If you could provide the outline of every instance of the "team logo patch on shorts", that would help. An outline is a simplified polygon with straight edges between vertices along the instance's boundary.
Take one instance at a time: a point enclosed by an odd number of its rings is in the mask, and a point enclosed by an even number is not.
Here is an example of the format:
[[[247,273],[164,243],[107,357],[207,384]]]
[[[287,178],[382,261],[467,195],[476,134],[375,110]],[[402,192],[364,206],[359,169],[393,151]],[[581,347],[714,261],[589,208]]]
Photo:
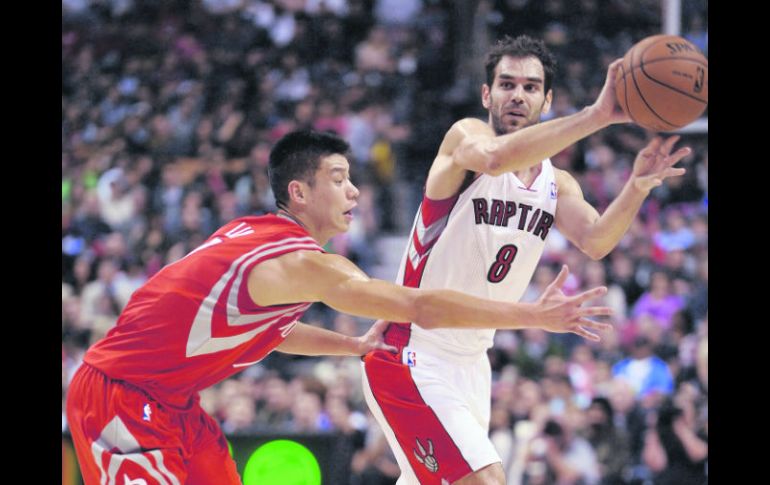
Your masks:
[[[419,437],[415,439],[418,450],[413,449],[414,454],[417,460],[424,465],[429,471],[434,473],[438,470],[439,466],[434,454],[433,444],[431,440],[427,438],[428,448],[427,453],[421,442],[420,444]]]

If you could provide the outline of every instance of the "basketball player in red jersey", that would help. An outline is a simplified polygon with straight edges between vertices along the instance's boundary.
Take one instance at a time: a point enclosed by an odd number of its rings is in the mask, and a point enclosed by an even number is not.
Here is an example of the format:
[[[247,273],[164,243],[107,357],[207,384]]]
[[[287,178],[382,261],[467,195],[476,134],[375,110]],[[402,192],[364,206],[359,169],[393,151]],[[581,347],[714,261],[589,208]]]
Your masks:
[[[621,60],[611,63],[604,85],[595,103],[572,115],[540,123],[540,116],[550,110],[555,61],[543,42],[524,36],[504,39],[490,51],[486,61],[487,82],[481,89],[481,102],[489,112],[487,121],[471,118],[458,121],[446,133],[428,175],[424,194],[396,282],[420,289],[452,289],[491,300],[517,301],[526,289],[541,256],[549,230],[554,227],[592,259],[601,259],[613,249],[624,235],[651,189],[661,184],[665,177],[681,175],[685,170],[672,166],[691,151],[686,147],[670,153],[678,137],[654,138],[636,157],[632,174],[621,193],[601,216],[585,199],[576,180],[568,173],[552,166],[549,158],[570,145],[608,125],[630,121],[616,104],[614,79]],[[488,436],[491,400],[491,372],[486,350],[493,345],[493,327],[467,329],[461,324],[426,326],[416,320],[394,320],[386,331],[385,342],[399,348],[397,353],[374,351],[364,357],[364,394],[370,409],[381,426],[402,471],[397,485],[501,485],[506,482],[500,458]],[[567,277],[564,269],[557,278]],[[596,336],[582,335],[596,341]]]
[[[397,350],[382,342],[383,323],[376,323],[363,337],[351,338],[297,321],[312,302],[321,301],[337,310],[365,317],[416,321],[427,327],[456,325],[507,328],[534,326],[551,331],[594,335],[588,330],[606,330],[610,325],[594,322],[586,317],[610,314],[606,307],[580,308],[582,303],[607,291],[603,286],[568,299],[559,289],[563,279],[557,279],[535,305],[495,302],[444,290],[424,291],[371,279],[345,257],[325,253],[322,247],[331,237],[348,229],[359,192],[349,179],[348,144],[335,136],[309,132],[294,132],[281,139],[270,153],[270,180],[279,208],[277,215],[238,218],[219,229],[198,248],[160,271],[134,293],[115,325],[104,338],[89,349],[71,383],[67,400],[67,416],[85,484],[145,484],[232,485],[241,483],[220,427],[200,408],[198,392],[261,360],[273,350],[296,354],[360,356],[374,349]]]

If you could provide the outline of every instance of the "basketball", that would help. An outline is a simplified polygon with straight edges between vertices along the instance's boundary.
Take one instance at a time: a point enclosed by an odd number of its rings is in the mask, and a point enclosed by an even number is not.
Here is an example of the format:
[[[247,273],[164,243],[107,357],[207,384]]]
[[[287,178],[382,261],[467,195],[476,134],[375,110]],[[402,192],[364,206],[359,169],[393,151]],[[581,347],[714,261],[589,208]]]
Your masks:
[[[616,74],[616,93],[617,99],[624,112],[637,124],[652,131],[672,131],[687,125],[699,117],[706,109],[708,102],[708,61],[695,45],[681,37],[672,35],[654,35],[646,38],[634,45],[625,55],[621,67]]]

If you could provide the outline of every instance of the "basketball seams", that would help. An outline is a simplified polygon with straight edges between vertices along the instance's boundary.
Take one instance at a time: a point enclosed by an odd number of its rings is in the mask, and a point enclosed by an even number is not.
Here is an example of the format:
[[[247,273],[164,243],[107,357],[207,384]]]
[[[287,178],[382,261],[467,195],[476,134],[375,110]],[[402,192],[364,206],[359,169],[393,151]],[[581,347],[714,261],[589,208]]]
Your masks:
[[[654,59],[650,60],[644,61],[643,60],[644,64],[653,64],[657,62],[668,60],[682,61],[691,62],[698,64],[705,68],[708,68],[708,64],[703,62],[697,58],[687,58],[672,56],[667,57],[658,57]],[[642,59],[644,56],[643,52]],[[648,49],[652,47],[651,45]]]
[[[644,60],[645,54],[650,50],[659,45],[661,41],[665,42],[669,41],[665,37],[661,37],[644,48],[640,54],[639,65],[643,74],[649,79],[659,84],[702,103],[707,104],[707,102],[702,99],[698,98],[687,92],[658,80],[653,77],[645,71],[644,66],[667,60],[674,60],[682,62],[690,62],[699,65],[705,69],[708,69],[708,63],[701,61],[698,57],[688,58],[673,56],[659,57],[649,61]],[[703,55],[696,47],[695,51],[699,57],[703,57]]]
[[[636,92],[640,100],[642,101],[649,111],[652,114],[661,121],[666,124],[674,128],[674,129],[679,127],[671,123],[663,118],[652,108],[642,92],[636,79],[635,72],[639,66],[635,66],[634,58],[633,54],[637,51],[633,51],[631,58],[631,77],[633,81]],[[640,52],[640,57],[639,61],[640,65],[642,61]]]
[[[709,104],[707,102],[680,89],[673,86],[667,84],[654,78],[644,71],[643,66],[639,66],[640,70],[645,76],[645,77],[651,81],[686,97],[705,105]]]
[[[676,87],[660,81],[652,76],[644,69],[645,65],[653,64],[660,61],[675,59],[681,62],[689,62],[689,59],[678,59],[671,57],[667,58],[659,58],[652,61],[645,62],[643,61],[638,67],[645,76],[647,78],[652,81],[673,91],[681,94],[687,97],[704,104],[708,102]],[[694,63],[706,66],[702,63],[693,60]]]
[[[642,40],[629,50],[621,63],[616,79],[616,97],[626,113],[636,124],[654,131],[669,131],[680,128],[702,113],[708,105],[707,80],[702,76],[708,72],[708,61],[692,43],[678,36],[664,35],[655,35]],[[695,93],[692,87],[687,84],[691,77],[695,83],[705,84],[704,92]],[[631,83],[628,79],[630,73]]]

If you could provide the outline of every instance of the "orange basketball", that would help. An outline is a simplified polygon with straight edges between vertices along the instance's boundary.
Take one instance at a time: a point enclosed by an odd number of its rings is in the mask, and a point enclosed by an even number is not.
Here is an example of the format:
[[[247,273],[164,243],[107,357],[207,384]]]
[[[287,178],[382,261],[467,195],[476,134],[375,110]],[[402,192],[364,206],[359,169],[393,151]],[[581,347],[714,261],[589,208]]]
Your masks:
[[[647,129],[655,131],[670,131],[683,127],[698,118],[706,109],[708,102],[708,61],[695,45],[681,37],[672,35],[655,35],[644,39],[633,46],[626,54],[616,77],[616,93],[618,102],[626,114],[637,124]]]

